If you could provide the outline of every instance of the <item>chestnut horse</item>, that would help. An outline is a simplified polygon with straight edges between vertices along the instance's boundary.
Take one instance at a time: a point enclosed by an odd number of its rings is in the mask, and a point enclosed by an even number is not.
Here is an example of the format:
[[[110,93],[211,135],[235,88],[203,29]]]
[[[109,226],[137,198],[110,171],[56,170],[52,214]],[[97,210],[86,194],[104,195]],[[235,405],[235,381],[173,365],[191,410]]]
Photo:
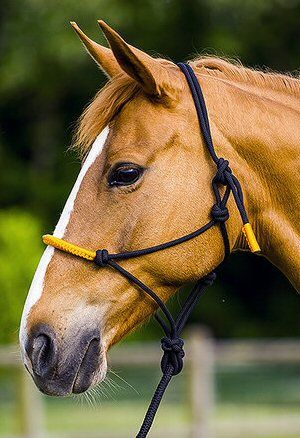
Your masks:
[[[53,234],[94,251],[101,247],[116,253],[147,247],[174,239],[193,231],[209,221],[213,197],[211,182],[215,169],[204,146],[193,101],[183,74],[175,64],[165,59],[156,59],[129,45],[108,25],[101,21],[100,25],[110,45],[108,49],[89,39],[76,24],[72,24],[90,54],[111,80],[96,96],[82,116],[76,139],[76,147],[80,150],[83,160],[82,168]],[[295,287],[300,289],[300,221],[299,211],[300,125],[300,80],[286,75],[256,71],[216,58],[201,57],[190,63],[200,82],[206,99],[215,147],[219,155],[227,158],[243,187],[246,207],[264,256],[281,269]],[[65,395],[82,392],[102,381],[107,373],[107,350],[153,314],[157,307],[154,301],[126,279],[108,267],[99,270],[92,264],[47,246],[35,274],[26,302],[21,323],[20,340],[24,362],[40,390],[51,395]],[[176,247],[142,257],[122,261],[121,265],[155,290],[163,301],[167,301],[181,285],[201,278],[219,265],[224,256],[224,245],[219,227],[213,227],[201,236]],[[231,251],[247,249],[241,229],[241,220],[231,197],[228,206],[231,213],[228,230]]]

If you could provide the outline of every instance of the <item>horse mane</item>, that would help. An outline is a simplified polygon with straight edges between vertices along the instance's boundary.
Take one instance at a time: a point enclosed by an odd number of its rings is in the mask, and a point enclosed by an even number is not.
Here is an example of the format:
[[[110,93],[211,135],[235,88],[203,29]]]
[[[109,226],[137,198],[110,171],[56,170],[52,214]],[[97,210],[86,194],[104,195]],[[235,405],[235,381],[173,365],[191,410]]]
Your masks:
[[[89,151],[98,134],[105,128],[122,109],[129,102],[142,92],[141,86],[135,81],[125,74],[119,74],[107,83],[96,95],[89,105],[87,106],[79,120],[78,126],[75,132],[73,146],[83,158]],[[208,56],[202,56],[193,60],[191,64],[199,74],[203,73],[213,76],[233,81],[257,86],[291,94],[295,94],[300,92],[300,79],[289,74],[284,74],[275,72],[258,70],[245,67],[238,61],[234,61],[223,58]]]
[[[266,88],[281,92],[292,94],[299,93],[300,91],[300,77],[287,73],[283,74],[269,70],[262,70],[245,67],[239,60],[229,60],[226,58],[207,56],[202,56],[193,60],[193,66],[200,70],[199,73],[204,69],[209,75],[232,80],[236,82],[251,84],[262,88]]]

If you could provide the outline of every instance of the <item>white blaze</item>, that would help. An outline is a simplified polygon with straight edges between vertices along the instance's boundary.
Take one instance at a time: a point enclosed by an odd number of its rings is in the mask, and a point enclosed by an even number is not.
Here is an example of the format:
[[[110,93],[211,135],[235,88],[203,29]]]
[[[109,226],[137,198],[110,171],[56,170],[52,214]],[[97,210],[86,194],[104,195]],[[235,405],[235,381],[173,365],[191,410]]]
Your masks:
[[[107,126],[98,136],[93,145],[82,167],[65,205],[59,220],[55,228],[53,235],[62,239],[70,219],[71,214],[73,210],[75,201],[82,182],[88,170],[102,151],[110,129]],[[26,325],[28,316],[33,305],[41,298],[44,286],[44,282],[47,269],[53,255],[54,251],[53,247],[48,246],[44,252],[38,266],[31,284],[25,304],[22,316],[20,330],[20,343],[23,348],[26,338]]]

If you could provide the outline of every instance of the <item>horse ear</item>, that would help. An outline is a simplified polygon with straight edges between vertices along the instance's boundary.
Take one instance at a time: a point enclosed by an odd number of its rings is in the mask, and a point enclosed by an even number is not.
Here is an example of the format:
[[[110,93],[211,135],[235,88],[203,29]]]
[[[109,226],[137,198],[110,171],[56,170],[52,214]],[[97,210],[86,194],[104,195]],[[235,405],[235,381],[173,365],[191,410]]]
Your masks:
[[[70,23],[80,38],[86,48],[88,52],[100,67],[105,74],[110,78],[112,78],[118,74],[122,73],[122,70],[115,57],[111,49],[105,47],[97,43],[89,38],[80,28],[75,22],[70,22]]]
[[[178,91],[182,86],[181,81],[176,71],[177,69],[175,65],[168,61],[169,66],[163,65],[161,60],[153,58],[144,52],[126,43],[121,36],[102,20],[97,20],[108,41],[117,61],[122,69],[142,86],[145,93],[153,97],[169,97],[174,98]]]

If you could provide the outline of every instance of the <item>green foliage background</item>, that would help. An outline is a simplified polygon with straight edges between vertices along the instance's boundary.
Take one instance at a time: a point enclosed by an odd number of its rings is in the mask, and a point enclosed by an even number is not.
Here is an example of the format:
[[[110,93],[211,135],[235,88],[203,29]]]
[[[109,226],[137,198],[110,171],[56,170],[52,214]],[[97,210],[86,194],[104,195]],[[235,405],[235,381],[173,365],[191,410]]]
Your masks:
[[[40,234],[53,228],[80,165],[75,155],[66,154],[75,122],[83,108],[106,80],[84,51],[69,24],[69,20],[77,20],[92,38],[105,43],[96,23],[96,18],[103,18],[114,27],[131,43],[151,53],[159,53],[176,61],[187,59],[195,54],[208,53],[237,57],[250,66],[268,67],[282,71],[294,71],[299,68],[300,0],[90,0],[83,2],[68,0],[46,2],[41,0],[3,0],[0,4],[0,120],[0,201],[2,210],[0,216],[0,342],[13,341],[16,336],[21,310],[34,269],[42,250]],[[264,260],[243,254],[234,256],[222,271],[221,280],[203,301],[203,305],[194,318],[210,324],[217,336],[289,336],[300,335],[299,310],[299,298],[281,274]],[[149,335],[149,330],[142,330],[140,336]]]

